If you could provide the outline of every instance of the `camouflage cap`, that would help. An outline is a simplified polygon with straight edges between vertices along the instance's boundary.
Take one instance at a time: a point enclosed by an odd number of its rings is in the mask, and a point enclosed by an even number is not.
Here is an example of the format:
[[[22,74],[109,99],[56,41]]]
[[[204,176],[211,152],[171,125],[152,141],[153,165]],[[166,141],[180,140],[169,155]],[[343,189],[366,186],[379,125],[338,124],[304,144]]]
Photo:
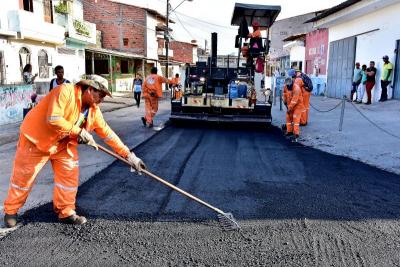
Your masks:
[[[110,92],[108,88],[108,80],[98,75],[93,74],[91,75],[86,75],[84,79],[80,80],[77,84],[81,84],[88,85],[92,87],[97,90],[104,92],[107,95],[111,97],[112,97]]]

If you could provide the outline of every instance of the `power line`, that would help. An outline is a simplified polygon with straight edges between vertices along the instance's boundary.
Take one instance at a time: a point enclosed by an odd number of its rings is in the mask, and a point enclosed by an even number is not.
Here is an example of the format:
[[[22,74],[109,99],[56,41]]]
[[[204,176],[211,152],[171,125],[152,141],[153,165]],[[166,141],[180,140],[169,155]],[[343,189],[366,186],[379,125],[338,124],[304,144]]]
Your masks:
[[[177,14],[178,12],[178,14],[183,16],[200,22],[206,24],[212,25],[218,27],[236,31],[238,29],[231,28],[233,27],[229,27],[222,25],[221,25],[214,23],[199,19],[195,17],[189,16],[185,14],[175,11]]]
[[[173,11],[180,24],[181,24],[183,28],[188,34],[192,39],[195,39],[192,35],[187,29],[182,22],[176,12],[177,11]]]

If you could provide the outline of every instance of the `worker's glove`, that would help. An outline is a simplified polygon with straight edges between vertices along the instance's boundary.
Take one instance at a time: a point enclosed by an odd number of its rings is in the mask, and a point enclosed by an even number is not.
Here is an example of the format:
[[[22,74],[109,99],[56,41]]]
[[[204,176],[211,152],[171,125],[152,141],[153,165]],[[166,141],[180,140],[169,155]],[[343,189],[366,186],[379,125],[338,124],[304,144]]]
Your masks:
[[[89,132],[84,129],[83,128],[78,136],[78,143],[81,144],[86,144],[93,147],[97,150],[98,150],[98,146],[93,137]]]
[[[147,168],[143,161],[139,158],[132,152],[128,155],[127,160],[130,164],[132,168],[131,167],[131,171],[137,171],[141,176],[141,171],[144,170],[148,169]]]
[[[156,95],[156,93],[154,92],[150,92],[150,96],[153,97],[157,96]]]

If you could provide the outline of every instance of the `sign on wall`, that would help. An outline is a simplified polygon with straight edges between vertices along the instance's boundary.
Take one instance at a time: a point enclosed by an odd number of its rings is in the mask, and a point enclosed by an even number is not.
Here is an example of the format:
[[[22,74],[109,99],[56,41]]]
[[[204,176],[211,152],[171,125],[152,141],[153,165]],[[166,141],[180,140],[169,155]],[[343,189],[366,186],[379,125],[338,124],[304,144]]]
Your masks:
[[[116,79],[116,88],[115,88],[117,92],[132,92],[133,84],[133,78],[123,78],[119,79]]]
[[[0,86],[0,125],[12,123],[22,121],[23,117],[23,108],[27,108],[29,103],[31,103],[31,96],[33,92],[32,85],[8,85],[10,86],[4,85],[6,86]]]

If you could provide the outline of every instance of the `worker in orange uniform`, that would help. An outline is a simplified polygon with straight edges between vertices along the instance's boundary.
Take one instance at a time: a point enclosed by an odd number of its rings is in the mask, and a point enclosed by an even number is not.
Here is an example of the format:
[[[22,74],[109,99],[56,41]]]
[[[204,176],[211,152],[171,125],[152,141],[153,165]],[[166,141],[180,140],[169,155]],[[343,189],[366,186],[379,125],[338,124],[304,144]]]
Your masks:
[[[253,32],[248,35],[249,38],[260,38],[262,37],[260,29],[260,25],[257,21],[253,21],[252,24]]]
[[[97,149],[97,145],[90,132],[94,131],[118,154],[128,160],[138,172],[146,168],[142,160],[127,148],[104,120],[99,106],[106,95],[111,96],[108,90],[108,81],[98,75],[92,75],[74,85],[70,84],[63,84],[55,88],[34,107],[27,115],[21,125],[19,139],[8,194],[4,204],[4,218],[5,226],[10,228],[17,225],[17,212],[25,203],[36,177],[45,164],[50,160],[54,173],[54,186],[53,207],[58,217],[60,222],[78,225],[86,223],[86,218],[76,214],[75,209],[76,196],[79,182],[78,143],[82,143],[92,146]]]
[[[310,107],[310,100],[311,92],[307,90],[306,89],[303,82],[303,86],[301,87],[303,98],[303,100],[304,110],[301,116],[300,125],[302,126],[306,126],[308,122],[309,111]],[[301,77],[302,73],[300,70],[296,70],[296,77],[302,79]]]
[[[294,141],[297,141],[300,133],[300,123],[301,115],[304,110],[302,91],[301,87],[304,86],[302,79],[295,77],[295,73],[289,73],[288,72],[289,76],[293,76],[295,80],[290,83],[290,81],[285,81],[284,96],[284,102],[287,107],[286,120],[286,136],[292,136],[294,133]]]
[[[176,100],[180,100],[182,97],[182,90],[181,90],[179,74],[177,73],[176,73],[174,78],[169,81],[169,83],[172,87],[173,91],[173,98]]]
[[[158,100],[162,95],[162,83],[169,83],[168,79],[156,74],[158,71],[156,67],[151,68],[151,74],[146,78],[143,84],[143,96],[145,99],[145,115],[142,119],[143,125],[149,128],[153,127],[153,120],[158,110]]]

